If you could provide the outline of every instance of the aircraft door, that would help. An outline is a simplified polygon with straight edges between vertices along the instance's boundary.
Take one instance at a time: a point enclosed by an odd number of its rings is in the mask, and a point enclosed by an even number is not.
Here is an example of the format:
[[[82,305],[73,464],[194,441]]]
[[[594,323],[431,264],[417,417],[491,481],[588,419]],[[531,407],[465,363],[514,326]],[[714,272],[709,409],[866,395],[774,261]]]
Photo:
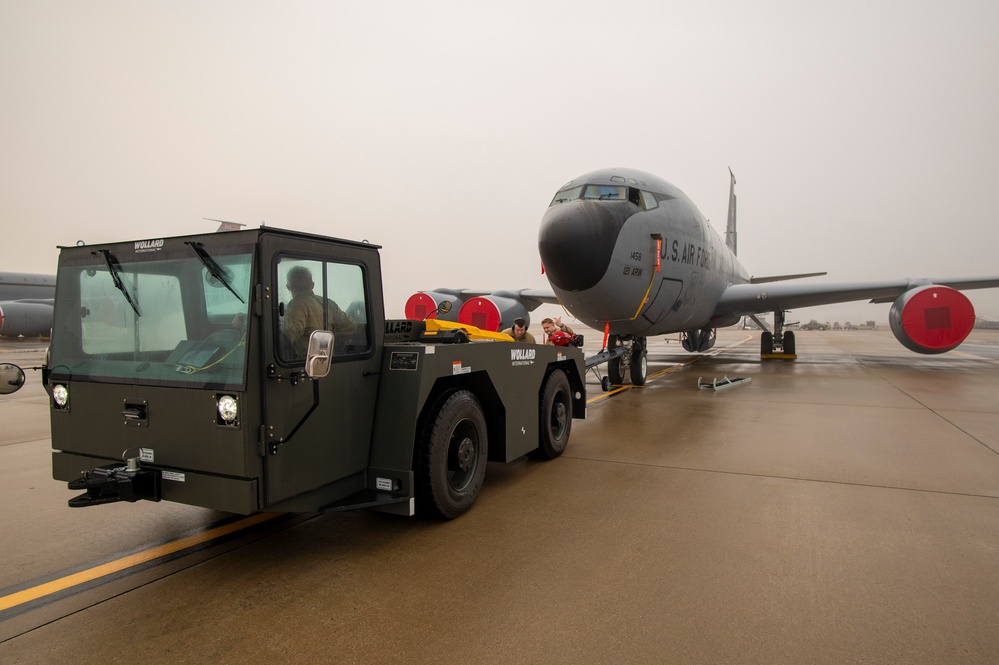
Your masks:
[[[664,278],[659,281],[658,287],[654,286],[654,290],[650,295],[649,305],[645,309],[642,316],[651,326],[655,326],[665,319],[676,306],[684,283],[679,279]]]
[[[317,257],[321,250],[315,241],[303,241],[300,247],[282,237],[280,252],[265,245],[264,256],[270,259],[265,286],[264,326],[271,334],[264,336],[262,383],[265,462],[264,499],[267,506],[364,472],[367,468],[377,386],[378,362],[373,353],[371,293],[380,293],[376,262],[371,270],[365,261],[370,251],[330,244],[328,256]],[[316,329],[332,330],[334,337],[332,368],[326,377],[313,380],[305,374],[304,363],[309,334]]]

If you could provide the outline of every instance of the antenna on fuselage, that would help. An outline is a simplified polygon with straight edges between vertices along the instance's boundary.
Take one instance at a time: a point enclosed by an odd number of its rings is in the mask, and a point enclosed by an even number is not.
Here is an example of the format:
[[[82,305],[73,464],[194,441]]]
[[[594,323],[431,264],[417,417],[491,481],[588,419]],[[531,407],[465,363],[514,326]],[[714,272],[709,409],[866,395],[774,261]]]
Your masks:
[[[728,214],[726,233],[726,244],[730,249],[734,255],[737,255],[736,207],[737,203],[734,189],[736,182],[734,174],[729,166],[730,178],[730,192]]]

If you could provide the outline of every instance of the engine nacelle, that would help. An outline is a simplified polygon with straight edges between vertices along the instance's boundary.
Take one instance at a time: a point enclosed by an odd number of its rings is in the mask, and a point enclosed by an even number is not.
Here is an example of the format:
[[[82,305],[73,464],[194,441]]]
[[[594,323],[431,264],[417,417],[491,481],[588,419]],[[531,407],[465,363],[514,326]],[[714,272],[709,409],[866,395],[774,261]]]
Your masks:
[[[410,319],[421,320],[436,319],[457,322],[458,314],[464,302],[459,296],[459,292],[448,289],[438,289],[434,291],[416,293],[409,297],[405,306],[405,318]],[[447,313],[439,313],[438,308],[443,301],[451,301],[451,310]]]
[[[19,335],[30,337],[49,334],[51,330],[53,321],[53,307],[50,303],[7,301],[0,303],[0,335],[15,337]]]
[[[514,319],[523,318],[530,326],[530,319],[527,308],[520,302],[518,294],[501,291],[485,296],[470,298],[461,308],[458,317],[459,323],[475,326],[483,330],[494,331],[499,331],[512,326]]]
[[[970,334],[975,322],[975,313],[971,301],[960,291],[945,286],[927,285],[907,291],[898,297],[891,307],[889,321],[893,334],[905,347],[917,353],[930,354],[944,353],[955,348]]]
[[[703,329],[687,331],[682,335],[682,345],[685,350],[689,352],[705,352],[709,350],[714,346],[716,339],[716,329]]]

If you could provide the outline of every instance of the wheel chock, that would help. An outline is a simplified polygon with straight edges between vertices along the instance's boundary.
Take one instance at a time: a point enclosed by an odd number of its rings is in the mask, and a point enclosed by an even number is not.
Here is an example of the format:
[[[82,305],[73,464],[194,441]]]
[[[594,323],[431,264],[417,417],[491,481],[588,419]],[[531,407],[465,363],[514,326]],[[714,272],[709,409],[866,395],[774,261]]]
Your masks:
[[[730,379],[726,376],[721,379],[715,379],[709,383],[707,382],[703,382],[701,377],[698,378],[698,386],[699,390],[712,389],[716,391],[738,386],[747,383],[751,382],[751,378],[734,378]]]

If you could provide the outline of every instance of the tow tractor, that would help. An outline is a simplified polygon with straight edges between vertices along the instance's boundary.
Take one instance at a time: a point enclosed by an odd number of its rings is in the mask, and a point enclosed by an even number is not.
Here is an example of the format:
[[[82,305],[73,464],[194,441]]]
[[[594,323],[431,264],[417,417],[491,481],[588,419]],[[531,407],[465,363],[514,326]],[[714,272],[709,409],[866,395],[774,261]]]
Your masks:
[[[368,508],[407,515],[419,512],[447,520],[471,508],[482,487],[488,461],[510,462],[527,455],[550,460],[566,450],[573,418],[585,418],[585,366],[580,348],[518,344],[507,336],[434,320],[385,320],[378,245],[267,227],[229,232],[60,248],[52,340],[42,376],[50,397],[53,476],[81,493],[68,502],[73,508],[122,501],[172,501],[242,514],[264,511],[318,511]],[[13,392],[25,381],[22,369],[0,365],[0,392]]]

